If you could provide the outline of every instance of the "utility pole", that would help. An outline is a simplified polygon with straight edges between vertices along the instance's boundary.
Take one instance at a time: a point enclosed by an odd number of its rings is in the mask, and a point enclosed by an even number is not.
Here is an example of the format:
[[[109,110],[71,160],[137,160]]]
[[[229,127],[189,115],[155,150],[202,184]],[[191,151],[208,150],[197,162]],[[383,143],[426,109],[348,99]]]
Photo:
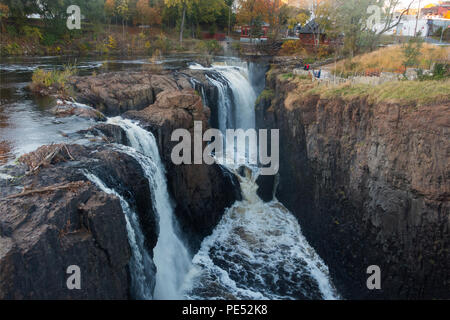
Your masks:
[[[419,0],[418,13],[417,11],[416,21],[414,35],[414,37],[417,37],[417,30],[419,17],[421,9],[421,0]]]
[[[443,40],[443,38],[444,32],[446,28],[445,29],[443,25],[442,29],[440,41],[441,44]]]

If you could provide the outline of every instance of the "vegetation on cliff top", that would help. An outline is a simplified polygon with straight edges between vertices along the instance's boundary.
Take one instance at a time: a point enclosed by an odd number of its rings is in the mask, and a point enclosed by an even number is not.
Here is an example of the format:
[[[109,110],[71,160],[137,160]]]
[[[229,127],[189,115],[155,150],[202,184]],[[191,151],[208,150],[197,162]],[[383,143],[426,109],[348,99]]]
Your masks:
[[[363,74],[367,75],[378,74],[382,72],[389,72],[404,73],[406,67],[413,67],[421,69],[431,69],[434,62],[450,61],[450,47],[439,47],[435,45],[427,44],[422,44],[417,50],[417,57],[411,61],[411,57],[406,57],[408,45],[398,45],[387,47],[365,54],[360,55],[350,59],[346,59],[338,62],[333,70],[338,75],[348,76],[354,74]]]
[[[385,102],[406,105],[415,104],[416,106],[450,102],[450,78],[439,81],[435,80],[411,81],[390,81],[379,85],[363,84],[353,84],[350,82],[335,85],[331,84],[325,85],[304,77],[294,76],[288,77],[284,74],[280,74],[277,81],[284,82],[288,82],[295,85],[294,89],[289,91],[286,101],[288,105],[292,102],[298,101],[298,99],[304,99],[309,96],[317,95],[324,99],[332,99],[341,98],[345,100],[349,100],[361,97],[367,97],[368,101],[372,103],[380,103]]]
[[[318,86],[305,92],[308,94],[318,94],[323,98],[333,98],[340,97],[344,99],[351,99],[360,96],[367,96],[370,102],[376,103],[385,102],[404,104],[426,105],[436,103],[450,102],[450,79],[442,81],[429,80],[423,81],[401,81],[387,82],[376,86],[365,84],[344,84],[336,86]]]

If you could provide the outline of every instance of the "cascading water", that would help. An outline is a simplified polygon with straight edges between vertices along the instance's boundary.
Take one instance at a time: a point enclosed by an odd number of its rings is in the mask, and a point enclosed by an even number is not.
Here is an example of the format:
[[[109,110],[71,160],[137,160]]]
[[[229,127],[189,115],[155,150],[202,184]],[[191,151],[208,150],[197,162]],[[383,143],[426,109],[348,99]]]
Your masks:
[[[199,251],[193,259],[193,263],[185,284],[185,296],[190,299],[338,299],[339,296],[330,280],[328,268],[303,236],[298,220],[277,200],[265,204],[257,195],[258,186],[255,182],[258,175],[258,168],[252,167],[245,162],[246,158],[238,155],[237,159],[245,159],[241,162],[228,167],[240,178],[243,200],[234,204],[226,213],[212,235],[204,240]],[[218,88],[219,95],[227,92],[226,87],[231,89],[236,115],[236,128],[248,129],[255,128],[255,118],[254,105],[257,97],[248,76],[248,69],[243,67],[223,66],[203,69],[218,72],[221,76],[210,82]],[[219,101],[220,114],[226,111],[230,118],[229,107],[222,101],[229,101],[230,97],[221,97]],[[237,173],[237,168],[242,165],[247,166],[243,177]],[[201,66],[195,65],[191,68],[202,69]],[[217,84],[222,77],[226,80]]]
[[[108,188],[102,180],[96,176],[88,172],[85,172],[86,177],[93,183],[99,187],[105,193],[113,195],[119,198],[122,209],[125,215],[127,233],[132,255],[129,265],[131,278],[131,291],[133,298],[145,300],[152,299],[153,295],[151,290],[154,286],[154,280],[155,272],[153,263],[144,245],[145,239],[139,221],[137,214],[130,207],[126,200],[115,191],[112,189]]]
[[[178,237],[175,230],[173,214],[174,210],[173,205],[168,193],[164,167],[160,157],[156,141],[152,134],[131,121],[120,118],[115,118],[109,119],[109,123],[122,127],[126,132],[132,147],[136,152],[127,152],[131,155],[139,162],[146,174],[149,180],[153,198],[153,206],[159,217],[159,226],[160,232],[157,244],[154,250],[154,256],[153,260],[157,268],[156,277],[156,284],[153,299],[178,299],[182,297],[181,287],[184,281],[185,276],[190,268],[191,260],[188,251],[182,242]]]

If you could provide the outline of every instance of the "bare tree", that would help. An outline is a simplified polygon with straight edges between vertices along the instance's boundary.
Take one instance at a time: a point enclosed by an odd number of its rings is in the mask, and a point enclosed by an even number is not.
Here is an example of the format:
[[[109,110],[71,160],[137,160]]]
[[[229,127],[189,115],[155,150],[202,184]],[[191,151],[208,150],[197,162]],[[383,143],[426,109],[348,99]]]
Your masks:
[[[396,11],[399,7],[401,0],[388,0],[386,1],[381,1],[385,6],[384,21],[384,25],[381,30],[376,33],[381,36],[381,35],[391,30],[396,27],[400,24],[403,17],[409,11],[415,0],[410,0],[408,7],[401,12],[397,18],[396,15]]]

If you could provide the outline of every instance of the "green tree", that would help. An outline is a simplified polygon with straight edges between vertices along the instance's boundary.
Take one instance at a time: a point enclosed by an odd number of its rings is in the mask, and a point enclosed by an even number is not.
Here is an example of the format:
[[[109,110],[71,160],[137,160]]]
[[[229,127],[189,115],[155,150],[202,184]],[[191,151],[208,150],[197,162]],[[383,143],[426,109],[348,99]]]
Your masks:
[[[403,64],[406,71],[406,68],[416,66],[419,64],[418,57],[420,56],[422,47],[423,45],[423,40],[417,37],[415,38],[411,38],[408,42],[403,48],[403,53],[405,58]]]
[[[181,7],[182,13],[182,18],[180,28],[180,44],[182,44],[183,40],[184,29],[185,25],[186,15],[187,10],[191,8],[193,4],[197,3],[200,1],[198,0],[164,0],[164,2],[169,8],[172,7]]]
[[[130,15],[130,13],[129,0],[117,0],[116,5],[116,11],[118,15],[122,18],[122,24],[123,36],[123,40],[125,40],[125,24],[128,19]]]

